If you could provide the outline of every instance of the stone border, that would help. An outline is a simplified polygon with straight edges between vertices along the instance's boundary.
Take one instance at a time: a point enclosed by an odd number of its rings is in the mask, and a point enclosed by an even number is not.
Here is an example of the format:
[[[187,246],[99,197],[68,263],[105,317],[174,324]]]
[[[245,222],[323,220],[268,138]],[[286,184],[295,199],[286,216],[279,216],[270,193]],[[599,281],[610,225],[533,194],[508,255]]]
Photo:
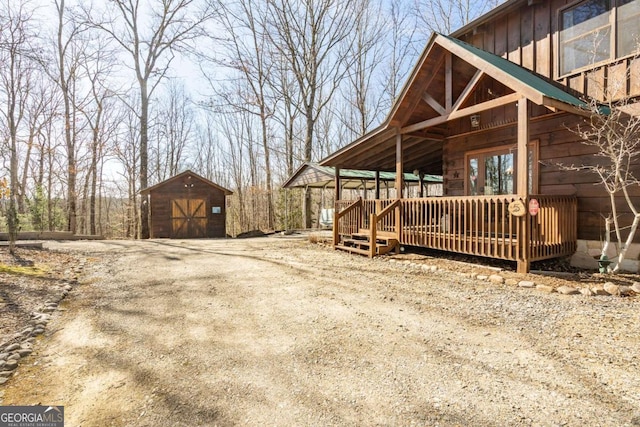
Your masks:
[[[596,296],[606,295],[609,296],[629,296],[634,294],[640,294],[640,282],[636,282],[631,286],[625,286],[617,285],[611,282],[605,282],[604,284],[581,288],[564,285],[557,287],[539,283],[529,280],[518,280],[511,278],[506,279],[497,272],[493,274],[479,274],[474,272],[470,273],[458,272],[449,270],[433,265],[413,262],[409,260],[399,260],[391,258],[378,258],[382,261],[392,263],[405,265],[413,268],[420,269],[425,272],[444,272],[475,280],[520,287],[527,289],[534,289],[549,293],[556,292],[563,295],[573,295]]]
[[[32,353],[33,349],[33,345],[37,337],[44,334],[47,325],[51,319],[51,315],[56,311],[61,303],[79,282],[75,277],[70,279],[60,279],[58,282],[62,290],[60,294],[46,301],[41,309],[30,314],[31,318],[27,326],[4,342],[0,344],[0,385],[5,384],[18,367],[19,361]],[[74,273],[77,274],[81,272],[86,263],[86,259],[81,259],[75,269]]]

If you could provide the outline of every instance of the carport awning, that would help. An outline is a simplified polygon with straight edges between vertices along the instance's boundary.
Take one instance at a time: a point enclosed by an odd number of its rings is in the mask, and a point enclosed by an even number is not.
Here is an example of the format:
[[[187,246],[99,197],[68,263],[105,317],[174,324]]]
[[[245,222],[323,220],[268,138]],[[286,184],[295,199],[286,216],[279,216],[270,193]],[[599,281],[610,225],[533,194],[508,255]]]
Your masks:
[[[335,188],[335,167],[323,166],[313,163],[303,163],[294,174],[281,186],[284,188],[298,188],[302,187],[321,188]],[[357,189],[364,188],[371,189],[375,188],[376,171],[360,170],[340,169],[340,184],[343,189]],[[380,181],[390,183],[395,182],[395,173],[389,172],[380,172]],[[442,177],[435,175],[424,175],[423,179],[423,183],[442,183]],[[413,183],[417,185],[419,177],[411,173],[405,173],[403,178],[405,183]]]

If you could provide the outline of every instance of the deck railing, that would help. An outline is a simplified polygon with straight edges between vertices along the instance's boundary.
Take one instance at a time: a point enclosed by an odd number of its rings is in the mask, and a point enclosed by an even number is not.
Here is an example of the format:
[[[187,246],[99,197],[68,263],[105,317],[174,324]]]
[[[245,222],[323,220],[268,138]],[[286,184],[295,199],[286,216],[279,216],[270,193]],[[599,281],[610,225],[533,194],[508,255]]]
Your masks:
[[[337,202],[334,242],[339,243],[341,236],[372,227],[371,218],[376,218],[375,232],[396,233],[401,245],[417,246],[515,261],[532,261],[568,255],[575,251],[577,235],[577,202],[575,196],[550,196],[538,195],[530,197],[537,199],[540,208],[535,215],[515,216],[509,213],[509,205],[520,199],[515,194],[494,196],[438,197],[415,199],[401,199],[396,209],[396,215],[385,215],[382,219],[376,216],[397,201],[393,200],[358,200],[347,204],[343,201]],[[526,207],[530,200],[522,200]]]

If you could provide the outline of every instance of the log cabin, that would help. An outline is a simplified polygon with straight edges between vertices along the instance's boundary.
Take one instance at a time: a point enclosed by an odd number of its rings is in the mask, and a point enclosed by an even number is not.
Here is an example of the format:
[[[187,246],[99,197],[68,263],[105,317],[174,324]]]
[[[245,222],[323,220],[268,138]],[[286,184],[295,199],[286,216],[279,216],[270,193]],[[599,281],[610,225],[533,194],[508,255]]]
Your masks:
[[[142,198],[150,205],[150,238],[213,238],[226,237],[226,197],[234,193],[189,170],[188,170],[148,188],[141,190]]]
[[[408,245],[514,261],[519,272],[529,272],[531,262],[570,255],[573,263],[585,267],[594,267],[604,240],[604,216],[609,212],[609,199],[595,175],[586,171],[567,171],[558,165],[586,164],[594,160],[594,148],[582,142],[574,129],[588,117],[589,99],[603,100],[607,96],[630,99],[640,96],[640,59],[637,54],[640,25],[640,0],[509,0],[450,35],[433,34],[384,123],[321,161],[319,165],[335,167],[338,182],[341,168],[396,172],[397,199],[343,201],[336,183],[336,212],[334,220],[334,247],[373,256]],[[413,171],[443,176],[444,197],[402,198],[402,173]],[[623,268],[637,272],[639,252],[637,243],[623,262]]]

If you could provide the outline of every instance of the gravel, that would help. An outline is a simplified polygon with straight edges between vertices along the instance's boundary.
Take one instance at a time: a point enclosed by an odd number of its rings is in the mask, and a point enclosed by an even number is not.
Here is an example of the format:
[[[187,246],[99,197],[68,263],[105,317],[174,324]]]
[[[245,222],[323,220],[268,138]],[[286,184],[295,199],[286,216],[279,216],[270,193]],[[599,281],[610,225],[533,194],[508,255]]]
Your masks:
[[[556,291],[560,286],[587,289],[594,284],[529,275],[524,277],[499,269],[406,256],[370,259],[339,252],[295,238],[275,237],[230,240],[123,242],[96,242],[60,244],[57,249],[81,251],[92,259],[78,288],[65,300],[67,312],[53,312],[48,328],[61,331],[35,344],[30,359],[40,361],[36,366],[20,366],[6,389],[3,405],[36,402],[65,405],[70,425],[167,425],[326,425],[640,426],[640,365],[635,357],[640,346],[640,298],[613,296],[566,295]]]

